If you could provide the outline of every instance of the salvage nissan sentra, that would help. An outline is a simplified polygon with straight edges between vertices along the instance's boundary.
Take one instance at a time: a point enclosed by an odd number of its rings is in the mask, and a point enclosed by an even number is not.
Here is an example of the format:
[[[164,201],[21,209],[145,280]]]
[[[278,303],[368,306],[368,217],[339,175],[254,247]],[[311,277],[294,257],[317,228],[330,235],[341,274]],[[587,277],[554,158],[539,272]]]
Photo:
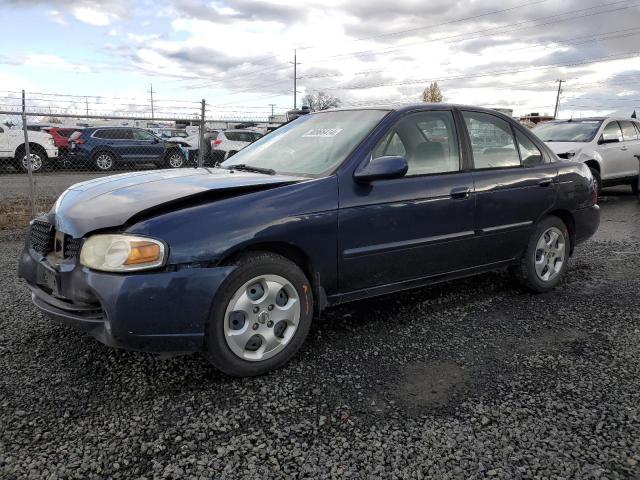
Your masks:
[[[560,282],[575,246],[596,232],[600,221],[594,180],[586,164],[560,161],[536,136],[511,119],[495,111],[471,107],[429,104],[396,108],[371,108],[320,112],[301,117],[252,144],[215,169],[156,170],[105,177],[74,185],[62,194],[48,214],[31,222],[18,273],[28,282],[35,305],[55,319],[83,329],[106,345],[155,352],[201,352],[220,370],[234,376],[258,375],[285,364],[303,344],[314,314],[328,306],[489,271],[507,268],[533,291],[547,292]]]

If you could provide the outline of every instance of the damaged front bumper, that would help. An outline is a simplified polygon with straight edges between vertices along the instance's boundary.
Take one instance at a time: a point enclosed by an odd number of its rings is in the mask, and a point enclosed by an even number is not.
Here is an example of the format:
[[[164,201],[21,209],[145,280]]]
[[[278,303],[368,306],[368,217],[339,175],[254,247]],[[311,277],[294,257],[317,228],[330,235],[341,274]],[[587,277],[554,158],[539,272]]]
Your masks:
[[[217,290],[233,267],[192,268],[171,265],[161,270],[123,274],[106,273],[94,271],[80,265],[77,257],[64,259],[60,262],[53,262],[51,255],[43,255],[33,249],[30,232],[20,258],[18,275],[26,281],[31,291],[33,303],[51,318],[84,331],[103,343],[113,347],[152,352],[170,352],[175,353],[201,351],[203,347],[205,330]]]

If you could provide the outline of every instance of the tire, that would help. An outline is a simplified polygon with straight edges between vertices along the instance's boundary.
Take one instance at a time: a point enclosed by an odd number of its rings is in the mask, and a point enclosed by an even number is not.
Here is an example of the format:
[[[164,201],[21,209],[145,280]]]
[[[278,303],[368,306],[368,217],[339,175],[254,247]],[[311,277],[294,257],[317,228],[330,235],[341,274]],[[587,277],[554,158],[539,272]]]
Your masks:
[[[559,284],[567,269],[571,245],[571,239],[566,225],[561,219],[555,216],[548,216],[537,224],[530,238],[524,255],[515,271],[516,277],[526,288],[538,293],[548,292]],[[557,240],[553,241],[555,234],[559,234]],[[560,252],[560,243],[564,244]],[[547,269],[545,274],[545,264]]]
[[[181,168],[185,166],[186,162],[185,158],[183,154],[180,150],[174,149],[176,150],[170,150],[166,155],[164,165],[167,168]]]
[[[114,155],[108,152],[100,152],[95,154],[92,160],[92,165],[95,169],[99,171],[106,172],[111,171],[115,169],[116,161]]]
[[[589,167],[590,170],[594,178],[595,183],[596,183],[597,196],[598,200],[601,196],[602,188],[602,182],[600,173],[595,169],[591,167]]]
[[[631,188],[634,195],[638,196],[639,194],[639,190],[638,179],[635,179],[634,181],[630,183]]]
[[[296,264],[282,256],[266,252],[259,252],[240,256],[230,264],[237,266],[220,287],[215,297],[210,318],[206,327],[204,356],[217,368],[228,375],[236,377],[257,376],[279,368],[290,360],[300,348],[309,332],[314,309],[311,285],[303,272]]]
[[[30,151],[32,172],[36,173],[44,170],[48,164],[48,158],[46,152],[40,147],[36,145],[30,145]],[[26,151],[23,145],[16,150],[16,153],[14,159],[14,164],[17,169],[22,172],[28,172],[28,166],[26,156]]]

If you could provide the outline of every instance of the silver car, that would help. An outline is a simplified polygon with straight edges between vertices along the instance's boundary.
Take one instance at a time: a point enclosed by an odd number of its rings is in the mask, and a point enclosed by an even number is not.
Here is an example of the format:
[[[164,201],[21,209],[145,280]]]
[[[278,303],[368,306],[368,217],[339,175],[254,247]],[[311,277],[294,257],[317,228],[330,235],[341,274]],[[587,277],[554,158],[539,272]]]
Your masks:
[[[638,193],[639,162],[635,155],[640,155],[640,122],[630,118],[593,117],[567,120],[557,120],[541,123],[532,130],[561,158],[586,163],[590,168],[594,177],[598,184],[598,193],[602,187],[629,184],[635,193]]]

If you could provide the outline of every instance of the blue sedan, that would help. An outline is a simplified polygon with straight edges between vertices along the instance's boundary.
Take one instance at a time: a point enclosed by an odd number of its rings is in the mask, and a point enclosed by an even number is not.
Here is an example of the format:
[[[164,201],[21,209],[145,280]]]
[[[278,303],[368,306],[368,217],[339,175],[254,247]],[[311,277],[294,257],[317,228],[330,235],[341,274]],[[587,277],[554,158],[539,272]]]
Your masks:
[[[328,306],[505,268],[534,292],[546,292],[560,283],[576,245],[593,235],[600,223],[594,179],[585,164],[561,161],[533,134],[509,118],[493,110],[440,104],[424,104],[404,107],[333,110],[303,116],[253,143],[217,168],[144,171],[98,179],[74,185],[61,195],[49,214],[32,221],[18,271],[31,290],[34,304],[53,318],[82,329],[109,346],[156,352],[202,352],[217,368],[233,376],[258,375],[284,365],[301,346],[317,313]]]

